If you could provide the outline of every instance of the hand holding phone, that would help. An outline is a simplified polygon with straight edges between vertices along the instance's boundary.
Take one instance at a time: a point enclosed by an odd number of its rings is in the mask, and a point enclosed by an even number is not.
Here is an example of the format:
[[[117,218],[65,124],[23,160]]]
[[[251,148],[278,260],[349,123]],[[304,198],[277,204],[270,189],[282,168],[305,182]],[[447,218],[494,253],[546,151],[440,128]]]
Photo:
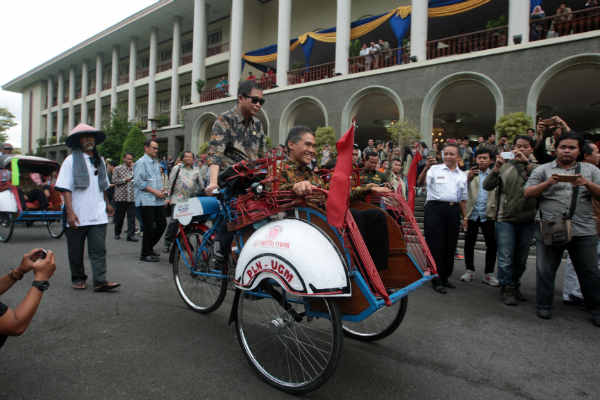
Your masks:
[[[515,157],[514,153],[510,152],[501,152],[500,155],[504,160],[513,160]]]
[[[34,253],[31,257],[32,261],[34,262],[38,260],[45,259],[47,255],[47,250],[44,249],[40,249]]]

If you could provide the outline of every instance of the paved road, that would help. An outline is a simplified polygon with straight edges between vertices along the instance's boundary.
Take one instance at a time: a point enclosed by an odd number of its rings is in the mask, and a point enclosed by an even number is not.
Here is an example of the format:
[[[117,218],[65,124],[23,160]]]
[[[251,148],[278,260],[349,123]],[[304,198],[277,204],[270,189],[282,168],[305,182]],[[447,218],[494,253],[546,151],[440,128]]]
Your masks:
[[[249,367],[239,347],[232,327],[227,325],[229,302],[213,315],[202,316],[187,309],[176,294],[167,262],[152,264],[138,262],[139,244],[109,239],[109,278],[123,283],[119,293],[76,292],[70,288],[65,241],[49,239],[44,227],[18,227],[10,244],[0,244],[3,271],[17,263],[23,253],[34,245],[50,248],[57,252],[57,271],[36,317],[24,337],[9,339],[0,353],[0,399],[276,399],[293,398],[265,385]],[[444,297],[424,287],[411,296],[405,321],[394,335],[374,345],[345,340],[341,363],[332,379],[320,389],[306,397],[315,399],[600,399],[598,329],[589,322],[589,316],[580,310],[557,304],[553,321],[542,321],[534,316],[534,267],[531,261],[522,286],[524,293],[531,301],[511,309],[498,302],[498,291],[479,283],[457,283],[458,288]],[[27,277],[2,298],[13,307],[26,291],[31,278]],[[463,272],[463,263],[458,262],[456,276]]]

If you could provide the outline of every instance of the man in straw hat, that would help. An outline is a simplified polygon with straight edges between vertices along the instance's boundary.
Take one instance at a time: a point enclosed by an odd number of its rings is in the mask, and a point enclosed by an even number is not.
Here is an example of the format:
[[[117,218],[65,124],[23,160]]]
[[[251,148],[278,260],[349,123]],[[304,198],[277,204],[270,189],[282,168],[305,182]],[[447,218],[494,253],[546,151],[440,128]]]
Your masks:
[[[106,139],[104,133],[88,125],[81,123],[71,131],[66,141],[67,146],[72,149],[72,153],[64,161],[60,169],[55,188],[63,193],[67,220],[66,237],[72,283],[72,287],[79,290],[86,289],[86,278],[83,260],[85,239],[88,239],[88,253],[92,268],[94,291],[99,292],[111,291],[121,284],[106,281],[106,246],[105,242],[108,219],[108,215],[113,215],[114,211],[108,201],[107,192],[109,185],[105,163],[96,150],[96,146]]]

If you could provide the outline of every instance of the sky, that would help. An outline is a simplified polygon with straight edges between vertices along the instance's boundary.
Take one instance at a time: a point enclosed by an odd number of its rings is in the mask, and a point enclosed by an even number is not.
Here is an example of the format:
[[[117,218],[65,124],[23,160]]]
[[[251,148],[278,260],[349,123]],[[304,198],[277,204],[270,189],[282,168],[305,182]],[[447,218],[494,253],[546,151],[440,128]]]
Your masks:
[[[98,2],[87,0],[56,0],[52,1],[1,1],[0,10],[3,17],[0,29],[3,56],[0,65],[0,86],[27,72],[52,58],[133,14],[156,2],[156,0],[105,0]],[[15,147],[21,147],[21,117],[22,99],[20,94],[6,91],[0,89],[0,107],[6,107],[13,114],[18,125],[8,131],[10,143]]]

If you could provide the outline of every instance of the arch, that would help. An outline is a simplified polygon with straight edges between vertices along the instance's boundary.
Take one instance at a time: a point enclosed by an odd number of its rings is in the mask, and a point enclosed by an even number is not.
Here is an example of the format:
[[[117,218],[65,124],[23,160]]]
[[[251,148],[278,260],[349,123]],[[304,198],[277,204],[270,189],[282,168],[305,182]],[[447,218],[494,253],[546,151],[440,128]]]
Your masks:
[[[201,145],[210,140],[210,134],[212,127],[212,125],[217,118],[217,114],[210,112],[205,112],[198,117],[195,121],[193,127],[191,135],[191,139],[190,143],[191,151],[197,152],[200,146]]]
[[[271,138],[271,143],[276,143],[276,141],[277,137],[273,137],[273,134],[270,129],[270,120],[267,113],[265,109],[261,107],[260,111],[259,112],[260,115],[256,115],[256,117],[260,120],[263,125],[263,130],[266,136]]]
[[[502,93],[498,85],[489,77],[484,74],[468,71],[451,74],[441,79],[432,86],[425,96],[421,110],[420,132],[427,144],[431,146],[431,134],[433,130],[433,119],[436,106],[444,89],[455,83],[463,81],[470,81],[478,83],[487,88],[492,95],[494,99],[496,107],[496,121],[504,114],[504,101]]]
[[[320,111],[322,117],[323,125],[328,127],[329,123],[327,110],[324,104],[317,98],[312,96],[303,96],[295,99],[286,106],[283,110],[280,119],[279,134],[277,138],[278,143],[282,144],[289,130],[296,124],[298,111],[304,106],[312,106]],[[311,128],[317,128],[315,126]]]
[[[529,91],[527,99],[527,114],[533,119],[531,120],[536,121],[537,105],[539,98],[547,84],[551,79],[559,73],[571,67],[586,64],[600,64],[600,54],[594,53],[584,53],[572,56],[563,59],[553,64],[544,70],[534,81]]]
[[[404,105],[399,95],[393,90],[387,87],[378,85],[372,85],[363,88],[355,92],[348,100],[344,106],[342,114],[340,130],[340,134],[350,127],[352,120],[355,116],[357,114],[360,103],[366,96],[376,94],[387,96],[394,102],[398,115],[398,120],[404,120]]]

